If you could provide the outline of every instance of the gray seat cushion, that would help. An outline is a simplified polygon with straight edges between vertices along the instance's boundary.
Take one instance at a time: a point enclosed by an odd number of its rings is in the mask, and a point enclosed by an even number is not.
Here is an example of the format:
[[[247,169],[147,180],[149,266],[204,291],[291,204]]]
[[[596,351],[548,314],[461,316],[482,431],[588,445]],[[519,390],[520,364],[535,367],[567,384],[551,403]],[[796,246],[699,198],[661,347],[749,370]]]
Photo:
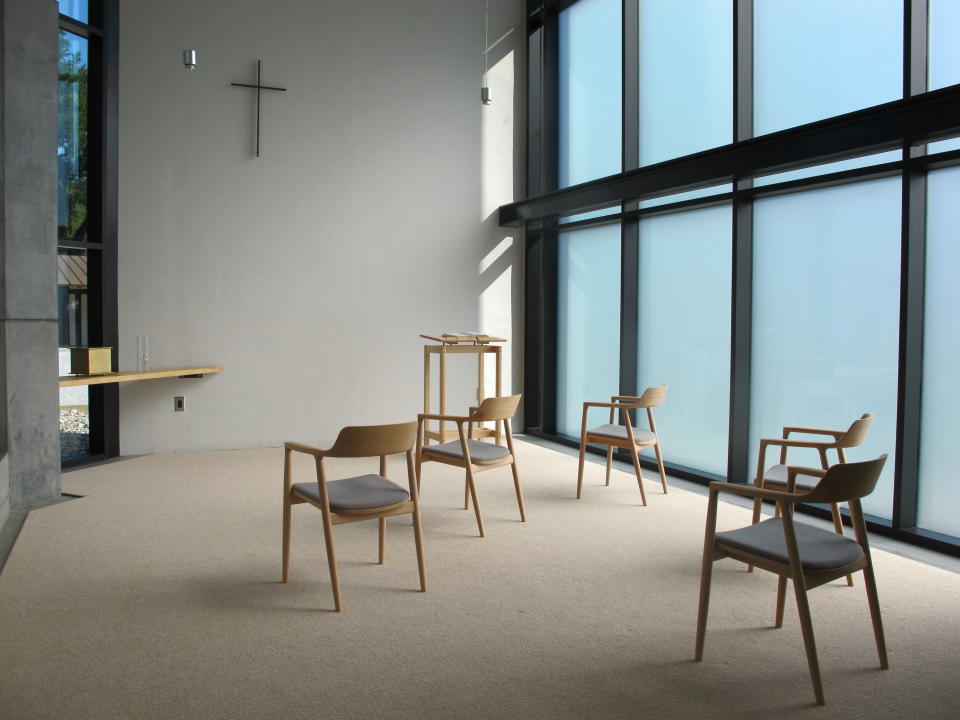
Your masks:
[[[764,473],[764,484],[767,486],[781,486],[785,487],[787,484],[787,465],[778,464],[771,467]],[[814,487],[819,483],[820,478],[814,476],[799,474],[796,478],[796,489],[799,491],[808,491]]]
[[[626,441],[628,437],[626,426],[622,425],[606,424],[593,429],[588,430],[588,434],[611,438]],[[656,440],[656,436],[652,431],[638,428],[634,428],[633,433],[636,444],[648,444],[652,443]]]
[[[397,504],[409,500],[409,492],[395,483],[379,475],[371,474],[327,482],[328,499],[331,511],[369,510]],[[297,483],[292,486],[293,493],[321,503],[318,482]]]
[[[798,522],[794,523],[802,567],[808,571],[827,570],[842,567],[854,562],[862,556],[862,549],[858,543],[849,537]],[[784,535],[782,518],[773,518],[754,525],[731,531],[716,533],[717,546],[739,549],[782,563],[789,563]]]
[[[493,462],[505,458],[510,454],[508,449],[500,445],[468,439],[467,445],[473,463]],[[425,446],[423,448],[424,453],[444,456],[463,460],[463,454],[460,440],[454,440],[442,444]]]

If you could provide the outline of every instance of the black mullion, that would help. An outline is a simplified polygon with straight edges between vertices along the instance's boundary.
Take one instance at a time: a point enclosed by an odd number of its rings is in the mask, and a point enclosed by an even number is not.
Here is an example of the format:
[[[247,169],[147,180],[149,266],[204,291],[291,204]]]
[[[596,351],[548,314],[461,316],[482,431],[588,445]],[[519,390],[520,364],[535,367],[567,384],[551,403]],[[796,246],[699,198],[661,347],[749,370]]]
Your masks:
[[[524,431],[529,432],[543,427],[543,402],[544,392],[543,351],[544,339],[543,335],[544,309],[542,285],[543,275],[542,251],[544,244],[543,236],[528,229],[526,233],[524,301],[525,312],[524,339]]]
[[[751,191],[754,182],[749,178],[736,178],[731,233],[732,273],[731,281],[730,372],[727,478],[736,482],[745,482],[749,479],[751,380],[753,224],[753,199],[748,195],[739,194]],[[733,129],[735,141],[749,140],[753,135],[753,0],[737,0],[734,6],[734,34],[733,57],[734,87]]]
[[[638,264],[639,222],[636,218],[621,223],[621,288],[619,365],[620,369],[619,394],[631,396],[638,394],[638,333],[639,311],[638,302],[639,268]],[[639,11],[638,0],[622,0],[622,171],[631,170],[639,167]],[[633,200],[622,207],[623,211],[639,210],[639,203]]]
[[[104,28],[103,51],[103,94],[101,100],[103,111],[101,159],[101,225],[103,249],[102,299],[102,337],[105,345],[118,349],[113,354],[113,371],[119,370],[118,283],[118,188],[119,184],[118,147],[119,37],[119,0],[102,0],[90,6],[98,6],[97,13],[102,13],[101,20]],[[119,456],[119,385],[107,383],[104,387],[104,451],[109,458]]]
[[[85,38],[98,37],[102,37],[103,33],[98,27],[92,24],[87,24],[65,15],[60,14],[58,24],[59,28],[66,30],[74,34]],[[97,3],[91,3],[91,12],[96,4]]]
[[[905,163],[902,180],[901,302],[899,345],[898,426],[893,495],[892,524],[897,529],[914,529],[917,524],[921,430],[921,402],[923,359],[923,316],[925,283],[927,172],[913,163]],[[904,96],[908,97],[927,91],[928,23],[926,0],[909,0],[904,7]],[[924,147],[911,147],[905,143],[903,151],[908,158],[920,157],[926,152]]]

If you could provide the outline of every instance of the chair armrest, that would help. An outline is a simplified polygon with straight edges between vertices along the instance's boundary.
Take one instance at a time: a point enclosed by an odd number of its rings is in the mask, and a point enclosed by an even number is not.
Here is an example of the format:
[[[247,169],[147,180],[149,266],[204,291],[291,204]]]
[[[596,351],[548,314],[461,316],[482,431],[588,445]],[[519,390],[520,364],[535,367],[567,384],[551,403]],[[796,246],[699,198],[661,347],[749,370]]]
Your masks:
[[[745,497],[792,503],[796,502],[799,498],[796,494],[762,488],[754,486],[744,485],[719,481],[710,482],[709,488],[711,494],[716,494],[720,492],[725,492]]]
[[[432,413],[421,413],[417,415],[418,421],[427,420],[440,420],[456,422],[467,422],[471,419],[466,416],[456,416]]]
[[[324,457],[329,450],[318,448],[304,444],[295,442],[285,442],[284,447],[285,449],[304,453],[312,455],[316,457]]]
[[[783,447],[811,448],[816,449],[827,449],[833,447],[833,443],[824,441],[804,440],[800,440],[785,438],[765,438],[760,441],[767,445],[771,445]]]
[[[835,441],[844,435],[845,431],[839,431],[823,429],[801,427],[785,426],[783,429],[783,437],[784,439],[788,438],[791,433],[809,434],[816,435],[825,435],[833,437]]]
[[[629,410],[636,409],[640,407],[635,404],[630,404],[614,402],[584,402],[583,405],[584,409],[591,407],[598,407]]]
[[[637,396],[611,396],[611,402],[621,402],[626,401],[634,403],[638,402],[641,398]]]

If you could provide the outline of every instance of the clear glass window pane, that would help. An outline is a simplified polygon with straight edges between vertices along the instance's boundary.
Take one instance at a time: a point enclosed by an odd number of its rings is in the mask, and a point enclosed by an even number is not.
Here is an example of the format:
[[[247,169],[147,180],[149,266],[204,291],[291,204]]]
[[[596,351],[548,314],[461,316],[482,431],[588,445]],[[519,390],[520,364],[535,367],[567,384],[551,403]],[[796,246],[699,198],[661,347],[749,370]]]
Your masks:
[[[58,0],[59,10],[59,14],[67,16],[84,23],[89,23],[89,0]]]
[[[622,25],[620,0],[582,0],[563,10],[559,15],[558,158],[558,183],[561,188],[621,172],[622,164]]]
[[[728,0],[642,0],[639,4],[639,103],[640,165],[647,165],[732,143],[732,76],[733,50],[732,3]]]
[[[960,269],[960,245],[957,241],[957,228],[960,223],[960,212],[956,200],[960,190],[960,167],[930,172],[928,179],[928,195],[923,360],[920,472],[918,503],[918,527],[960,538],[960,485],[956,477],[956,412],[960,402],[960,375],[957,371],[957,359],[960,355],[960,325],[957,320],[957,310],[960,306],[960,285],[956,282]]]
[[[901,0],[805,0],[796,3],[780,0],[754,0],[754,134],[760,135],[902,98],[902,42],[903,8]]]
[[[88,257],[87,251],[61,248],[58,254],[58,271],[57,288],[58,312],[59,376],[69,375],[71,371],[70,347],[89,346]],[[88,386],[59,388],[61,460],[70,460],[90,454],[90,432]]]
[[[582,414],[582,402],[587,401],[609,401],[610,396],[619,394],[620,307],[621,245],[619,224],[558,234],[558,309],[557,406],[557,433],[573,437],[580,437]]]
[[[847,460],[868,459],[887,452],[889,459],[876,491],[862,501],[866,512],[889,520],[892,511],[893,463],[896,439],[898,371],[901,184],[897,177],[758,200],[754,207],[753,327],[752,348],[751,451],[754,463],[760,437],[779,437],[785,425],[843,430],[865,411],[876,416],[865,443],[847,452]],[[817,455],[791,449],[788,462],[819,466]],[[767,466],[777,463],[776,453],[768,451]]]
[[[88,40],[65,31],[60,31],[59,43],[58,120],[58,236],[60,241],[84,241],[88,240],[87,215],[88,149]]]
[[[665,384],[669,386],[664,404],[655,411],[665,459],[689,467],[721,475],[726,475],[729,404],[731,257],[731,206],[695,210],[645,219],[640,222],[639,263],[638,393],[648,386]]]

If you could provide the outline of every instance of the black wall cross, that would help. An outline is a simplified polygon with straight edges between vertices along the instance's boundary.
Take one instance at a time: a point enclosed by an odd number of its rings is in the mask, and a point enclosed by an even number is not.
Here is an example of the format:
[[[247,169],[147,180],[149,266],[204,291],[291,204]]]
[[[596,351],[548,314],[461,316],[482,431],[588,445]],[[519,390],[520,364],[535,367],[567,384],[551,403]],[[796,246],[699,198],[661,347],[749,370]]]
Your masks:
[[[256,119],[256,157],[260,157],[260,108],[261,90],[286,91],[286,88],[267,86],[261,84],[261,62],[258,58],[257,67],[257,81],[255,85],[242,83],[230,83],[234,86],[255,89],[256,91],[257,110]]]

